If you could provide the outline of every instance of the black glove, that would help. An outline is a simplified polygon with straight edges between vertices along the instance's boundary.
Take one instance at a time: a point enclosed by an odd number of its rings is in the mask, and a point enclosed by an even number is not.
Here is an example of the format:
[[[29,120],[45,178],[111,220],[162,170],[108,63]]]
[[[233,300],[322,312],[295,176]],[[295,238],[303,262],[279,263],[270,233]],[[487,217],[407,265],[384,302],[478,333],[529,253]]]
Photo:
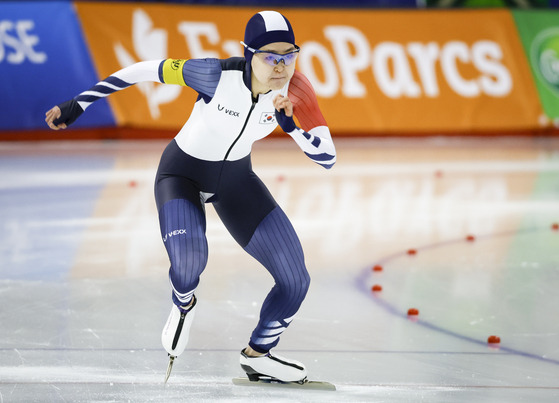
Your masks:
[[[292,116],[290,117],[289,117],[285,115],[285,111],[283,109],[279,111],[275,110],[276,121],[277,120],[280,126],[286,133],[290,133],[297,128]]]
[[[61,116],[53,121],[54,124],[58,126],[62,123],[64,123],[68,126],[74,122],[83,112],[83,110],[75,99],[70,100],[65,102],[59,105],[58,105],[61,111]]]

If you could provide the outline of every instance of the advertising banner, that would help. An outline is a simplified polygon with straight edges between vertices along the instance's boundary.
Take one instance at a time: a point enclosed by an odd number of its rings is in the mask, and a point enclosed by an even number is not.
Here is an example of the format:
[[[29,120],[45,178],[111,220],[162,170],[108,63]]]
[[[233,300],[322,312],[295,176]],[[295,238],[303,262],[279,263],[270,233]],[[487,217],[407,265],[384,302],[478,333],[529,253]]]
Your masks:
[[[368,133],[506,131],[539,128],[542,109],[512,16],[508,10],[463,10],[457,11],[280,9],[290,19],[302,50],[296,67],[307,76],[315,88],[323,112],[333,133]],[[173,58],[195,58],[240,56],[245,23],[259,9],[146,4],[77,2],[76,6],[99,76],[105,77],[126,66],[142,60]],[[144,83],[108,97],[119,124],[140,127],[178,128],[186,121],[197,95],[191,89],[154,83]]]
[[[513,14],[516,21],[522,42],[534,76],[535,81],[546,116],[557,128],[559,124],[559,11],[544,10],[514,11]]]
[[[82,36],[72,3],[64,2],[0,2],[0,130],[45,128],[44,116],[46,111],[54,105],[67,100],[90,86],[97,78]],[[76,123],[76,127],[115,125],[108,103],[103,102]]]

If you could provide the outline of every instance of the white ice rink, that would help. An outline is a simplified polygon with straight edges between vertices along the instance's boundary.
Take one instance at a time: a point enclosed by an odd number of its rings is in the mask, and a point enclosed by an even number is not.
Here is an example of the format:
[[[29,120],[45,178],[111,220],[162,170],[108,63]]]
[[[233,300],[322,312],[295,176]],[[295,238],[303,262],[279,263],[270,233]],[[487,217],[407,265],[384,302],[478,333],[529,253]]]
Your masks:
[[[187,351],[176,360],[168,385],[163,384],[168,359],[159,338],[171,305],[167,275],[168,261],[160,238],[152,187],[158,160],[166,141],[0,143],[0,402],[196,402],[559,402],[559,233],[552,225],[559,222],[559,138],[503,137],[338,140],[338,163],[330,172],[312,164],[290,141],[274,140],[258,143],[253,154],[253,166],[291,219],[301,239],[312,280],[311,289],[296,319],[284,334],[275,352],[305,362],[311,379],[333,382],[336,392],[234,386],[230,379],[243,375],[237,359],[257,321],[259,307],[272,284],[270,276],[234,242],[208,204],[209,263],[197,292],[199,304]],[[500,336],[500,345],[487,345],[489,335]],[[407,316],[408,308],[420,310],[416,321]],[[383,291],[371,293],[372,285],[380,285]],[[383,271],[371,270],[381,264]]]

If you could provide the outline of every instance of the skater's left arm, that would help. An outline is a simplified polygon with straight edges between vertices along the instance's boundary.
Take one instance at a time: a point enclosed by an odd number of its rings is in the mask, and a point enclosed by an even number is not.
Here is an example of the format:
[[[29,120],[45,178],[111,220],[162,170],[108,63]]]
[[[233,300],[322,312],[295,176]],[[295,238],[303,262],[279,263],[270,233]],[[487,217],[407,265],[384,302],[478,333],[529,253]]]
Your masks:
[[[296,71],[290,82],[288,96],[286,97],[279,95],[274,99],[274,106],[276,110],[276,117],[281,128],[294,139],[305,154],[315,162],[328,169],[332,167],[336,161],[336,150],[328,127],[318,105],[315,93],[309,81],[302,73]],[[297,118],[302,128],[298,127],[295,123],[293,116]]]

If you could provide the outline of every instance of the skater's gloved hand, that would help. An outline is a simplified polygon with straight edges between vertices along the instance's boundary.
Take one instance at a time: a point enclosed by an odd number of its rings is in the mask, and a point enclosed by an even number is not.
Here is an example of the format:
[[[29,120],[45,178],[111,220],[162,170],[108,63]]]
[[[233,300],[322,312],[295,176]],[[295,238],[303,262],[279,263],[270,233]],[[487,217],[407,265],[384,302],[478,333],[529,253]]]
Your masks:
[[[83,110],[74,98],[59,105],[55,106],[45,113],[45,120],[47,124],[50,128],[54,130],[65,129],[69,125],[73,123],[83,112]]]
[[[293,119],[293,106],[289,98],[284,96],[280,94],[274,98],[273,103],[275,110],[275,115],[279,125],[285,133],[290,133],[297,128],[297,127]]]

